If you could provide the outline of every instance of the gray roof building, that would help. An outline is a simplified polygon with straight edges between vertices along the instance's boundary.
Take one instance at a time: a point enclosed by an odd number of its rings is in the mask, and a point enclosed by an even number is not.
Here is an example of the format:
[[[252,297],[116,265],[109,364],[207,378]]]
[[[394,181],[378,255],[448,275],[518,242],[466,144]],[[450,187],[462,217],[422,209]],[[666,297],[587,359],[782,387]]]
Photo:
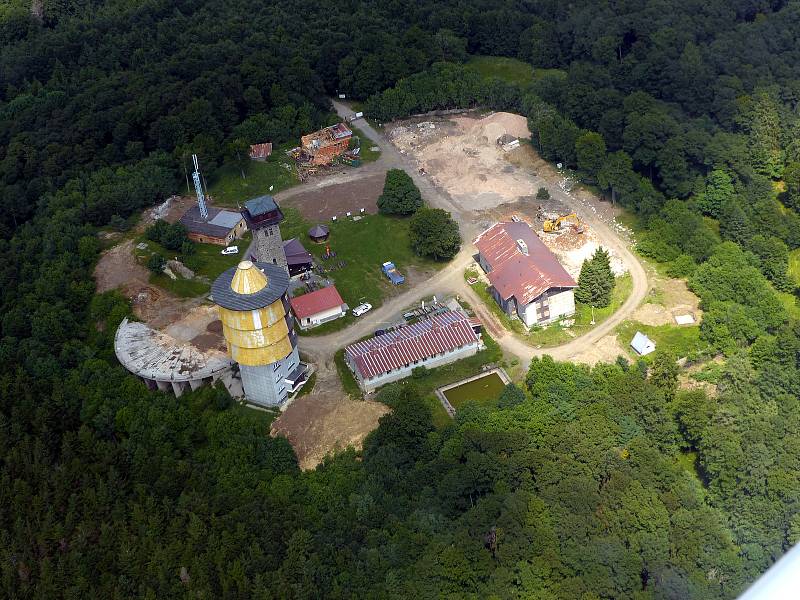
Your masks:
[[[221,209],[210,206],[208,208],[208,221],[202,218],[198,205],[194,204],[186,212],[181,218],[180,221],[187,229],[190,234],[205,236],[212,238],[223,239],[227,238],[231,232],[242,220],[242,215],[236,212]]]

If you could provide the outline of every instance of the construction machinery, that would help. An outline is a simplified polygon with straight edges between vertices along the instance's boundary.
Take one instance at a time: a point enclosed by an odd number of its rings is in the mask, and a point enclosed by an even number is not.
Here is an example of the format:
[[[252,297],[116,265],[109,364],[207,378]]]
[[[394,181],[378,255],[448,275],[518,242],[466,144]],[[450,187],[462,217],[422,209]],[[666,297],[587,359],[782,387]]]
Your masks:
[[[574,230],[578,233],[583,233],[585,228],[575,213],[571,213],[566,215],[560,216],[554,219],[546,219],[543,224],[543,231],[549,233],[555,233],[562,230],[562,224],[567,223],[571,223]]]

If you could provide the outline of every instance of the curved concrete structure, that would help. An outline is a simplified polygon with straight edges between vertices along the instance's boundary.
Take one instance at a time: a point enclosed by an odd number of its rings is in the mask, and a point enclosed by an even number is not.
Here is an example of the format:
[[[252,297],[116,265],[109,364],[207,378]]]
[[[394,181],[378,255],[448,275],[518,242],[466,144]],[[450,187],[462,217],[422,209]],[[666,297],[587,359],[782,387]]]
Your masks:
[[[142,379],[150,388],[165,391],[171,390],[179,397],[187,388],[193,390],[205,384],[209,384],[222,379],[232,395],[241,395],[236,393],[237,384],[234,380],[235,363],[222,353],[218,351],[203,352],[190,344],[180,342],[165,333],[153,329],[141,322],[131,322],[126,318],[121,323],[115,335],[115,352],[118,359],[125,368]]]

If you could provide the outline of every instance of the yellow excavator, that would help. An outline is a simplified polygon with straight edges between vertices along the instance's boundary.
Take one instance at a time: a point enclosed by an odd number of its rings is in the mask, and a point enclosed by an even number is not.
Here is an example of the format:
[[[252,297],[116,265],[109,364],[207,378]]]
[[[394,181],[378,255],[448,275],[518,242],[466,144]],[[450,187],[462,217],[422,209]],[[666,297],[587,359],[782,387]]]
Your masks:
[[[572,213],[567,215],[561,216],[555,219],[546,219],[543,224],[543,231],[549,233],[553,233],[561,231],[563,222],[572,222],[574,230],[578,233],[584,233],[584,227],[575,213]]]

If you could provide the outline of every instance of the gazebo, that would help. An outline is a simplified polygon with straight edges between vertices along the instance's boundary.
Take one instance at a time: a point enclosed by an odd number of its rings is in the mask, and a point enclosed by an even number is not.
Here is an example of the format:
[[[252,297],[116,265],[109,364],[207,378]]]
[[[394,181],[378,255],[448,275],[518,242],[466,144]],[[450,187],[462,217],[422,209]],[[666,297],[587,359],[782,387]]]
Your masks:
[[[310,238],[316,243],[323,243],[328,240],[329,234],[329,229],[327,226],[318,224],[310,229],[308,233]]]

